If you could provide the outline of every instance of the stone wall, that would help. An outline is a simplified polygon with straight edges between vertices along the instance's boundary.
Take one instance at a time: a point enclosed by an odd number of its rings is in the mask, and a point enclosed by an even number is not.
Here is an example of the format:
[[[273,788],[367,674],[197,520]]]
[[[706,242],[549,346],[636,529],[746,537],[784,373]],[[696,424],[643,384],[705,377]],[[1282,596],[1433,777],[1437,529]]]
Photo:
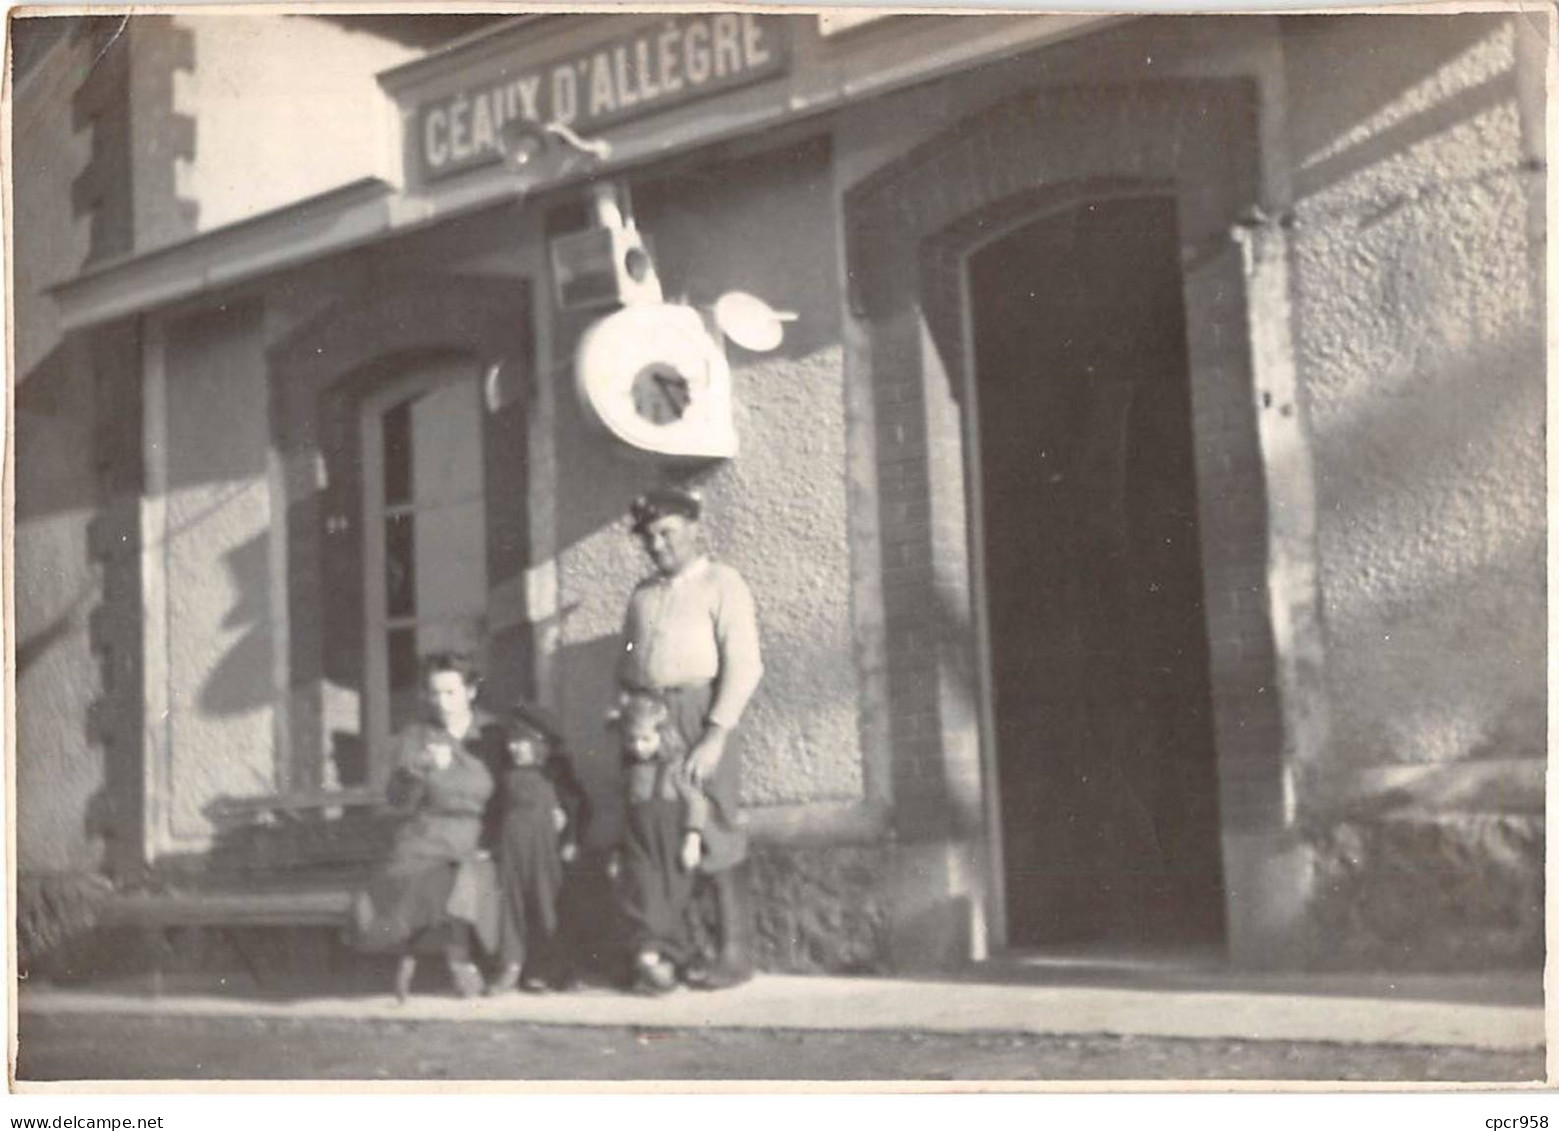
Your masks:
[[[1311,965],[1406,970],[1541,965],[1544,958],[1544,831],[1541,819],[1493,814],[1464,814],[1330,823],[1309,830],[1308,848],[1312,856],[1316,883],[1305,926],[1304,951]]]
[[[893,968],[891,913],[888,897],[892,847],[887,845],[812,847],[765,845],[757,847],[749,869],[757,904],[755,958],[762,969],[797,972],[880,973]]]

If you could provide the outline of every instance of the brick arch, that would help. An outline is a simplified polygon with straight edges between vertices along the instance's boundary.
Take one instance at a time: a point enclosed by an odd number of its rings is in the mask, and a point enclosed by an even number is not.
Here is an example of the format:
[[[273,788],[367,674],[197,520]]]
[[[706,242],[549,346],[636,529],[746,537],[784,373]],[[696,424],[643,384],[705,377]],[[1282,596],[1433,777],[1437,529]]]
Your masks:
[[[1001,227],[1090,199],[1123,195],[1170,195],[1177,203],[1187,315],[1203,562],[1212,671],[1221,817],[1225,833],[1272,829],[1283,821],[1283,739],[1265,575],[1267,525],[1263,466],[1258,442],[1246,275],[1236,234],[1259,197],[1259,152],[1255,88],[1239,79],[1035,89],[986,109],[931,137],[847,191],[844,201],[851,309],[865,329],[861,361],[874,390],[884,655],[896,830],[902,842],[988,838],[993,811],[983,739],[984,681],[972,544],[979,526],[969,510],[971,424],[963,418],[964,363],[962,273],[968,252]],[[986,864],[987,895],[999,910],[999,867]]]
[[[350,686],[360,678],[362,531],[358,529],[360,478],[357,413],[364,395],[425,358],[468,357],[478,373],[498,370],[504,402],[483,416],[484,467],[488,482],[505,488],[489,491],[488,570],[490,589],[517,584],[529,560],[526,520],[527,413],[535,375],[530,285],[526,280],[481,278],[431,273],[373,277],[362,288],[341,295],[268,349],[273,434],[283,455],[288,514],[287,557],[291,683],[291,781],[308,786],[319,785],[329,742],[323,721],[327,684]],[[495,673],[497,692],[507,697],[529,691],[531,643],[523,626],[509,626],[501,646],[513,669]]]
[[[314,389],[385,357],[419,351],[451,350],[470,353],[486,364],[511,359],[529,361],[532,332],[528,318],[529,288],[524,281],[483,279],[451,275],[378,276],[355,292],[342,296],[268,350],[271,372],[289,385],[302,385]]]
[[[888,288],[883,285],[903,264],[904,250],[999,203],[1060,186],[1133,181],[1181,188],[1187,180],[1187,142],[1194,136],[1202,147],[1218,148],[1218,141],[1256,134],[1254,86],[1242,81],[1185,81],[1122,85],[1076,86],[1035,90],[968,117],[921,144],[846,193],[847,248],[852,266],[852,306],[867,315]],[[1195,241],[1222,231],[1239,209],[1229,210],[1231,199],[1247,206],[1256,199],[1258,172],[1254,147],[1248,147],[1224,188],[1200,201],[1186,195],[1186,236]]]

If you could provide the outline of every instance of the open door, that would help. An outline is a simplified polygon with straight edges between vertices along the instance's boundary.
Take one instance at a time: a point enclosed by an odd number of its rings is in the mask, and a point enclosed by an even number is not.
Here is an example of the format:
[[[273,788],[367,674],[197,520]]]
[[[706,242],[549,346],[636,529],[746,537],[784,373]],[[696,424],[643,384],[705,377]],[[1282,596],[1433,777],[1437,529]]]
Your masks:
[[[1028,221],[970,254],[966,268],[978,411],[984,567],[1009,946],[1097,943],[1153,947],[1223,939],[1223,887],[1179,241],[1173,199],[1144,196],[1087,202]]]

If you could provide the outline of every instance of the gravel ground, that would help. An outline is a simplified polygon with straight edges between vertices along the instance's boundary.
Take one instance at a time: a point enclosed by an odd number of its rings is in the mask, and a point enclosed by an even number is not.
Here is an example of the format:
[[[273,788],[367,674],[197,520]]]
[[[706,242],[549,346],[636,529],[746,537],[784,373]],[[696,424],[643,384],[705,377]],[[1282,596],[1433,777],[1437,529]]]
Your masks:
[[[1042,1037],[1030,1035],[643,1029],[476,1022],[100,1016],[21,1014],[16,1078],[21,1081],[84,1079],[587,1080],[1065,1080],[1540,1081],[1545,1061],[1540,1050],[1511,1053],[1469,1049],[1097,1036]]]

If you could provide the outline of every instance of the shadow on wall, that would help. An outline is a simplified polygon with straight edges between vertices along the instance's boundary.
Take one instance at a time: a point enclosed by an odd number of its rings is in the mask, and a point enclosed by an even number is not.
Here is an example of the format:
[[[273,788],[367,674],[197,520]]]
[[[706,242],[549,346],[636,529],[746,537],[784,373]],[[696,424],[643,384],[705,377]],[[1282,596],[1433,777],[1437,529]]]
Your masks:
[[[1514,95],[1514,79],[1508,72],[1464,89],[1404,117],[1381,115],[1415,88],[1427,88],[1425,76],[1439,72],[1470,52],[1497,46],[1491,42],[1509,35],[1510,16],[1464,14],[1451,16],[1402,16],[1293,17],[1284,20],[1291,138],[1297,165],[1293,191],[1297,199],[1312,195],[1362,169],[1401,153],[1407,148]],[[1360,57],[1368,57],[1368,66],[1359,66]]]
[[[25,681],[31,671],[56,645],[70,636],[87,628],[87,618],[98,597],[98,588],[95,582],[88,581],[79,586],[63,611],[40,628],[30,632],[16,643],[15,660],[15,678],[19,684]]]
[[[36,367],[16,380],[15,401],[17,438],[14,519],[18,528],[33,520],[74,511],[88,511],[98,504],[98,486],[92,474],[59,474],[46,464],[47,454],[29,447],[34,433],[45,433],[53,426],[71,426],[88,433],[94,424],[87,362],[81,351],[62,344],[51,351]]]
[[[669,300],[711,307],[721,294],[735,289],[752,292],[778,309],[795,311],[800,317],[786,326],[784,343],[766,358],[798,361],[838,342],[838,283],[826,224],[818,220],[832,215],[834,191],[827,138],[814,137],[753,156],[705,165],[678,174],[634,184],[634,203],[639,225],[652,237],[657,267]],[[767,242],[762,255],[752,254],[750,239],[778,231],[806,233],[805,237]],[[743,217],[762,217],[755,225]]]
[[[586,831],[586,847],[607,850],[619,841],[623,817],[621,752],[614,735],[606,726],[605,715],[615,696],[615,675],[619,643],[616,637],[607,637],[567,645],[560,650],[562,717],[584,720],[582,731],[570,748],[577,776],[590,801],[590,826]]]
[[[17,383],[15,395],[17,448],[14,515],[17,537],[18,632],[15,655],[17,688],[24,696],[27,677],[62,640],[89,628],[89,616],[100,597],[100,584],[89,561],[77,561],[78,581],[68,599],[58,603],[41,626],[34,623],[36,606],[27,598],[34,570],[57,570],[57,564],[34,566],[32,550],[47,551],[33,539],[46,542],[49,535],[34,523],[75,514],[87,525],[99,503],[99,490],[91,462],[81,460],[79,450],[71,450],[80,433],[90,436],[94,425],[88,378],[80,352],[58,346]],[[41,584],[53,584],[57,577],[37,578]]]
[[[238,715],[272,704],[277,692],[269,680],[256,680],[256,673],[270,674],[272,653],[269,600],[270,579],[269,536],[263,533],[255,535],[224,555],[224,562],[235,598],[222,620],[222,628],[241,632],[240,638],[227,649],[200,688],[199,709],[217,715]]]
[[[134,792],[140,724],[136,680],[139,669],[139,609],[133,598],[139,566],[139,541],[131,525],[139,436],[133,415],[123,427],[98,402],[117,374],[98,374],[83,343],[55,346],[16,386],[16,684],[18,723],[19,788],[28,792],[18,819],[21,868],[108,867],[114,871],[134,867]]]
[[[1284,22],[1297,212],[1292,261],[1297,339],[1315,452],[1320,577],[1333,722],[1331,757],[1360,763],[1536,758],[1545,750],[1544,361],[1527,199],[1542,195],[1544,178],[1526,160],[1517,72],[1521,36],[1539,34],[1517,17],[1502,14],[1417,17],[1290,18]]]
[[[17,679],[25,679],[60,642],[89,627],[101,615],[117,621],[139,614],[136,593],[112,592],[113,580],[98,581],[98,562],[112,576],[133,565],[123,555],[139,556],[141,549],[130,532],[107,520],[104,508],[137,489],[128,470],[139,461],[140,433],[134,414],[118,422],[112,405],[96,405],[91,361],[83,350],[67,344],[56,348],[17,384],[17,478],[15,520],[18,532],[18,586],[23,599],[17,653]],[[225,627],[245,629],[243,637],[202,695],[202,707],[220,713],[238,712],[255,706],[270,691],[241,676],[246,667],[253,672],[255,650],[267,648],[268,568],[264,538],[254,538],[228,555],[226,565],[238,598],[224,620]],[[76,563],[80,580],[69,599],[56,604],[52,617],[37,627],[30,625],[26,597],[30,582],[53,586],[58,580],[37,571],[61,568],[43,557],[53,536],[41,523],[73,514],[82,516],[90,559]],[[199,444],[181,464],[181,487],[234,480],[214,454],[224,446],[217,428],[203,446]],[[227,492],[167,534],[171,539],[187,532],[230,500]],[[93,644],[105,656],[116,644],[107,638]],[[133,679],[133,668],[115,672]]]
[[[1499,342],[1479,343],[1457,356],[1440,355],[1435,370],[1413,372],[1406,387],[1377,395],[1372,387],[1351,398],[1346,407],[1316,427],[1317,446],[1325,456],[1316,469],[1323,509],[1340,525],[1339,538],[1351,532],[1385,534],[1396,528],[1412,536],[1415,553],[1396,563],[1384,556],[1344,583],[1327,603],[1330,611],[1345,618],[1369,611],[1394,619],[1404,618],[1436,591],[1466,583],[1515,556],[1538,549],[1544,529],[1542,451],[1545,403],[1541,346],[1534,328],[1530,336],[1513,329]]]
[[[1506,340],[1443,359],[1442,369],[1414,375],[1412,396],[1382,396],[1350,405],[1346,416],[1317,431],[1317,483],[1321,512],[1322,595],[1330,645],[1338,756],[1383,761],[1541,757],[1545,748],[1546,599],[1543,566],[1546,524],[1542,468],[1544,397],[1540,343]]]

